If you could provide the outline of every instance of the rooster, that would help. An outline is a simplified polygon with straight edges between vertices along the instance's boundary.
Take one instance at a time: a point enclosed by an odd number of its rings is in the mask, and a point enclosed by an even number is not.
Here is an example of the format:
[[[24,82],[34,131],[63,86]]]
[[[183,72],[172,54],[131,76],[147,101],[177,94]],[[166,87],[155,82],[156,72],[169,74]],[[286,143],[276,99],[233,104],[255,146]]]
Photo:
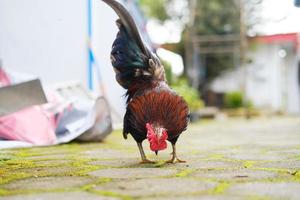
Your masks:
[[[111,56],[111,60],[116,76],[116,80],[121,86],[127,90],[126,94],[127,98],[127,106],[123,124],[123,136],[125,140],[130,133],[137,143],[141,156],[141,163],[154,163],[147,159],[143,149],[142,142],[146,139],[149,141],[151,150],[157,155],[158,151],[166,149],[168,140],[172,145],[172,158],[166,162],[170,163],[179,162],[184,162],[177,157],[176,150],[176,143],[181,133],[186,130],[188,123],[189,110],[187,104],[184,99],[168,86],[165,76],[164,68],[156,55],[149,50],[143,42],[133,19],[127,10],[121,4],[114,0],[102,0],[111,7],[112,7],[119,17],[116,22],[119,29],[117,36],[112,46]]]

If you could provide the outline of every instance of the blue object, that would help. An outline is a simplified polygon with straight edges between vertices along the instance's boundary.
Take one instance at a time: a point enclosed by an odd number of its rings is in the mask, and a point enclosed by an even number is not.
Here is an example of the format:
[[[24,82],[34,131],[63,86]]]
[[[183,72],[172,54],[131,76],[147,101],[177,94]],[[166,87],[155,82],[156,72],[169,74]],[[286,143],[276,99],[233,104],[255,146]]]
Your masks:
[[[93,90],[93,68],[92,68],[94,60],[93,51],[92,53],[91,47],[92,29],[92,0],[87,0],[87,9],[88,31],[88,40],[89,44],[88,49],[88,88],[91,90]]]
[[[300,7],[300,0],[295,0],[295,6]]]

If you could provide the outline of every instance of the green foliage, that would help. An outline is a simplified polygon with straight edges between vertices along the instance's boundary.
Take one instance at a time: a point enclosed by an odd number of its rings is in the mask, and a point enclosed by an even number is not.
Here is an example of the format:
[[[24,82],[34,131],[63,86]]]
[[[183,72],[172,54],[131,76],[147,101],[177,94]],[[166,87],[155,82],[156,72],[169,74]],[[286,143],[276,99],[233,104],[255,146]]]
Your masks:
[[[225,94],[225,107],[228,108],[239,108],[243,106],[243,97],[242,93],[237,91],[238,92],[232,92]]]
[[[195,89],[188,85],[188,83],[186,79],[182,78],[177,81],[177,83],[171,86],[179,95],[183,96],[183,97],[187,103],[191,111],[195,111],[200,108],[204,106],[204,104],[202,100],[200,99],[199,92]]]
[[[165,70],[165,74],[169,85],[180,95],[185,99],[191,111],[195,111],[200,108],[204,106],[204,104],[202,100],[200,98],[199,92],[195,89],[190,86],[189,85],[186,79],[182,77],[178,79],[178,78],[173,76],[171,66],[167,61],[161,59],[161,61],[163,65]]]
[[[164,67],[165,73],[168,83],[169,84],[171,85],[173,81],[173,78],[172,71],[170,63],[164,60],[160,59],[162,64]]]
[[[232,33],[238,33],[240,28],[239,5],[236,0],[212,0],[208,1],[198,0],[196,10],[197,13],[194,24],[195,24],[197,33],[201,35],[217,34],[220,35]]]
[[[161,21],[164,21],[169,18],[169,17],[167,13],[165,5],[166,5],[167,1],[168,0],[140,0],[139,2],[144,12],[148,17],[152,17],[157,19]]]
[[[226,108],[234,108],[232,109],[244,107],[249,109],[253,109],[253,103],[249,100],[244,101],[243,94],[241,92],[237,91],[234,92],[226,93],[224,97],[224,103]]]

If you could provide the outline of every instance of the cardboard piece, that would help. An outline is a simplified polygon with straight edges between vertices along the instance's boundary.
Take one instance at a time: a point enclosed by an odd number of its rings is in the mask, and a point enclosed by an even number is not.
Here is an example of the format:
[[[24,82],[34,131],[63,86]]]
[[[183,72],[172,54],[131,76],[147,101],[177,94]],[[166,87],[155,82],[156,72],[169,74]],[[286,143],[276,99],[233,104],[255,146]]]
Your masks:
[[[34,105],[38,105],[47,103],[47,100],[40,81],[39,79],[35,79],[35,80],[28,81],[21,83],[9,86],[7,86],[0,88],[0,116],[6,115]]]

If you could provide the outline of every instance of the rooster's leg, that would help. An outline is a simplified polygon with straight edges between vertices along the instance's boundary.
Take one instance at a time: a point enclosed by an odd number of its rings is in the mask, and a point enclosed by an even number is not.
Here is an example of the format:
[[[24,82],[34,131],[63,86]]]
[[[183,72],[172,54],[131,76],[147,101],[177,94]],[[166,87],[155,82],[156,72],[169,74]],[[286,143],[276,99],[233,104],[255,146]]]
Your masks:
[[[175,159],[178,161],[176,162],[183,163],[187,161],[180,160],[177,156],[176,151],[176,145],[174,144],[172,144],[172,148],[173,150],[171,154],[172,154],[172,158],[169,160],[165,162],[170,163],[174,163]]]
[[[147,159],[143,149],[142,143],[137,143],[141,156],[142,161],[140,162],[141,164],[148,163],[154,163],[154,162]]]

